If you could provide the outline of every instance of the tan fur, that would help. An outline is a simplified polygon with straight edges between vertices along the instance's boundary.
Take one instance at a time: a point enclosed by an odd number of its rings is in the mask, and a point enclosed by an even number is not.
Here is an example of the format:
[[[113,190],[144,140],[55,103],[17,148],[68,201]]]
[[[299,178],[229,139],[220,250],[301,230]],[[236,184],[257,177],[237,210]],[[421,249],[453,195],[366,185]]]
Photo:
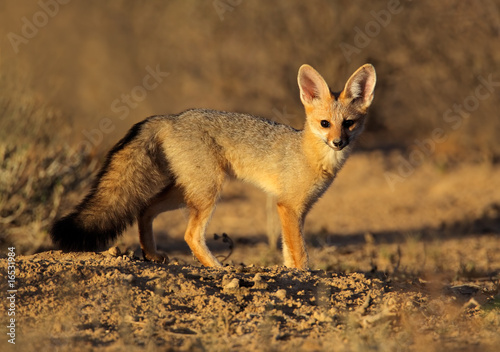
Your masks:
[[[167,260],[165,255],[157,251],[152,231],[152,221],[159,213],[185,206],[189,209],[190,217],[185,235],[185,239],[196,257],[205,266],[221,265],[205,245],[205,230],[220,195],[225,179],[230,176],[252,183],[275,196],[282,225],[285,266],[303,269],[309,267],[303,236],[303,227],[305,216],[311,207],[330,185],[351,151],[352,143],[363,129],[367,109],[372,102],[375,83],[375,69],[367,63],[351,76],[341,94],[333,94],[321,76],[310,66],[304,65],[299,69],[298,81],[306,115],[304,130],[299,131],[287,126],[244,114],[195,109],[176,115],[156,116],[144,121],[129,138],[121,141],[120,147],[110,153],[107,164],[103,169],[95,188],[72,216],[78,224],[82,213],[97,214],[96,209],[103,211],[109,207],[115,207],[116,217],[121,213],[134,213],[139,222],[140,242],[146,259],[162,262]],[[128,208],[127,202],[138,206]],[[144,148],[153,152],[144,154]]]

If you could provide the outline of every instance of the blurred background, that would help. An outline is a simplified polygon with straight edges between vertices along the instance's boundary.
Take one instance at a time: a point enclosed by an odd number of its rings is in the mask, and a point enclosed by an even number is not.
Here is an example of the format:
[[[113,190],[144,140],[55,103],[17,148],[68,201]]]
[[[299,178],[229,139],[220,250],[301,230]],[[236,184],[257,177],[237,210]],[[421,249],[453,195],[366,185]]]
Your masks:
[[[474,176],[486,163],[490,174],[496,167],[500,154],[500,122],[498,114],[500,91],[500,2],[493,0],[479,2],[452,0],[396,1],[300,0],[260,1],[235,0],[193,1],[96,1],[41,0],[41,1],[0,1],[0,230],[2,243],[22,243],[22,252],[28,253],[49,247],[46,231],[53,218],[66,212],[82,198],[106,152],[132,124],[150,115],[174,113],[198,107],[250,113],[302,128],[304,116],[296,80],[297,70],[303,62],[312,65],[323,75],[334,91],[341,91],[348,77],[362,64],[369,62],[376,67],[378,78],[375,96],[366,131],[358,145],[356,161],[348,172],[360,175],[358,184],[350,186],[346,175],[345,186],[358,187],[370,176],[380,181],[371,189],[383,189],[386,195],[365,198],[366,208],[383,198],[389,204],[406,198],[415,205],[417,201],[410,193],[421,194],[422,183],[403,194],[393,189],[426,165],[441,174],[466,163]],[[363,233],[375,227],[380,231],[405,229],[406,217],[394,222],[395,213],[387,210],[385,223],[375,223],[383,215],[363,215],[374,219],[357,228],[360,205],[348,203],[352,197],[338,186],[341,201],[349,210],[329,222],[324,214],[338,211],[327,198],[319,207],[309,231],[346,234]],[[479,218],[500,196],[489,185],[482,189],[489,198],[480,201],[475,193],[469,197],[479,202],[473,220]],[[431,206],[410,228],[437,227],[448,218],[429,221],[437,212]],[[254,207],[263,209],[262,223],[251,223],[243,233],[262,233],[267,231],[265,198],[260,197]],[[494,182],[472,177],[458,187],[466,187],[475,182]],[[251,195],[253,191],[234,188],[234,193]],[[421,181],[425,183],[442,177],[437,174]],[[241,219],[249,214],[243,211],[231,216]],[[451,188],[448,193],[457,193],[458,189]],[[219,209],[215,217],[226,213]],[[459,221],[460,214],[449,221]],[[346,224],[336,227],[343,218]]]

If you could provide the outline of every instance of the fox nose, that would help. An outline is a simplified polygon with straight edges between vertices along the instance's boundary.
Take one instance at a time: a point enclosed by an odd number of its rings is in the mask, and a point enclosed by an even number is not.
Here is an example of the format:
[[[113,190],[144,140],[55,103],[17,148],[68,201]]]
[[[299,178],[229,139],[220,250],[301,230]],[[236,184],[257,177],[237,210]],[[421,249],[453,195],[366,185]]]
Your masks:
[[[336,139],[332,140],[332,144],[337,148],[342,148],[344,145],[344,141],[340,138],[334,138]]]

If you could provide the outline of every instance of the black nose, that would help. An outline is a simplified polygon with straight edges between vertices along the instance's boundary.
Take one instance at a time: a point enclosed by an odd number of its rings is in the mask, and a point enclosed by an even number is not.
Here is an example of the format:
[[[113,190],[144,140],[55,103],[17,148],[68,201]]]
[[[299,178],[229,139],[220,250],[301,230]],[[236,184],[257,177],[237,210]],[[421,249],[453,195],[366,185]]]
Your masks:
[[[337,138],[333,140],[332,139],[332,144],[337,148],[342,148],[344,146],[344,142],[341,138]]]

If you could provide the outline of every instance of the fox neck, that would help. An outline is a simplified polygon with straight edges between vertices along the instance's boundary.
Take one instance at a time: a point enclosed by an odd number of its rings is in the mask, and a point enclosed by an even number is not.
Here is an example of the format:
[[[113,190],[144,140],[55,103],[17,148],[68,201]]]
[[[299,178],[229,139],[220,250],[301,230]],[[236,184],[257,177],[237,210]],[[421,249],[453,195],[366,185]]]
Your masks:
[[[303,148],[304,154],[310,166],[315,169],[317,173],[324,177],[333,179],[341,168],[350,152],[352,146],[348,146],[340,151],[337,151],[328,146],[326,142],[316,135],[311,129],[307,123],[306,124],[303,133]]]

